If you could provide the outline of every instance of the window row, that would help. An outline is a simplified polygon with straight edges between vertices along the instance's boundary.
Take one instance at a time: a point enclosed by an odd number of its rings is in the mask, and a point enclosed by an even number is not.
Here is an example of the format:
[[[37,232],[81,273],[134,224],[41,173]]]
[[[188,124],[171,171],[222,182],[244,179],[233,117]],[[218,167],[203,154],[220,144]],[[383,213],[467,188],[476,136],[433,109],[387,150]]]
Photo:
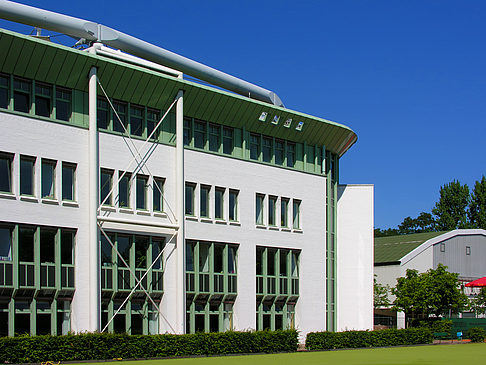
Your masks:
[[[296,143],[254,133],[250,133],[249,149],[250,155],[250,159],[253,160],[276,164],[276,165],[294,168],[296,161]]]
[[[218,125],[220,124],[209,123],[205,121],[186,117],[184,120],[184,145],[196,148],[229,155],[233,154],[234,144],[234,128]]]
[[[0,108],[13,110],[19,112],[27,113],[43,117],[65,121],[70,121],[72,112],[72,91],[69,89],[50,84],[4,74],[0,74]]]
[[[229,220],[235,222],[239,220],[238,215],[238,198],[239,192],[238,190],[221,187],[214,187],[209,185],[192,183],[185,183],[185,214],[189,216],[196,216],[198,212],[201,219],[212,219],[223,221]]]
[[[283,197],[279,197],[272,195],[268,195],[257,193],[256,195],[255,208],[255,223],[260,226],[264,226],[267,225],[271,227],[275,227],[280,226],[280,228],[287,229],[291,227],[295,230],[301,230],[301,200]]]
[[[167,129],[167,126],[173,124],[176,116],[173,112],[169,113],[159,127],[155,129],[160,120],[160,111],[156,109],[146,107],[146,106],[137,105],[117,100],[108,100],[103,97],[99,97],[97,101],[97,123],[98,129],[123,133],[127,133],[133,136],[148,138],[152,140],[158,140],[161,129]]]
[[[10,153],[4,152],[0,152],[0,193],[16,194],[16,184],[18,184],[18,191],[21,196],[38,197],[45,199],[57,200],[60,198],[64,201],[76,201],[76,191],[75,187],[76,181],[76,164],[67,162]]]
[[[160,177],[153,177],[146,175],[138,174],[134,174],[124,171],[118,171],[102,168],[100,171],[100,201],[103,206],[117,206],[124,209],[145,211],[164,212],[164,187],[165,179]]]

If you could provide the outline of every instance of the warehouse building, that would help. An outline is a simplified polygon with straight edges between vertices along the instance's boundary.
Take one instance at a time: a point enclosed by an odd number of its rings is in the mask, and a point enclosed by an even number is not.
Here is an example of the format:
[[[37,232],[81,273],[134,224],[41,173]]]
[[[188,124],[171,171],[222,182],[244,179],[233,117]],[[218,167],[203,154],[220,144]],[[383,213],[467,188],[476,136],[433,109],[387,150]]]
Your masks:
[[[66,47],[40,37],[28,36],[0,29],[0,120],[3,130],[0,141],[0,335],[35,334],[93,331],[127,332],[132,334],[185,333],[232,330],[298,328],[303,336],[313,330],[372,329],[373,217],[373,185],[339,185],[339,159],[358,139],[353,131],[344,125],[284,108],[277,95],[247,97],[220,88],[242,93],[228,85],[207,86],[184,78],[188,67],[162,63],[145,52],[144,60],[117,50],[100,35],[117,31],[97,25],[98,32],[84,49]],[[53,19],[76,19],[5,1],[0,5],[0,17],[35,25],[35,16],[44,16],[44,27],[59,31]],[[19,20],[23,10],[30,14]],[[119,33],[118,40],[130,37]],[[132,47],[130,53],[140,56]]]

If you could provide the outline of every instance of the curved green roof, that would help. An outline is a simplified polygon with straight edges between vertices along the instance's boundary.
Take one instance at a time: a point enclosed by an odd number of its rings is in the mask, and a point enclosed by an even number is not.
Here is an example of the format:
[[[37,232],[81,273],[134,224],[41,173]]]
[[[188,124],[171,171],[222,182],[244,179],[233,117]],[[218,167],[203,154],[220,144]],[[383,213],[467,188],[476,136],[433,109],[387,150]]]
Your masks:
[[[0,29],[0,68],[3,72],[84,91],[88,89],[88,76],[90,68],[95,65],[98,69],[98,76],[107,94],[114,98],[161,109],[167,108],[175,98],[178,90],[184,90],[184,114],[196,118],[236,127],[245,128],[250,131],[289,140],[316,145],[323,145],[330,151],[341,156],[356,142],[357,136],[350,128],[334,122],[295,111],[265,103],[212,87],[166,75],[162,73],[102,56],[92,54],[40,39]],[[262,112],[267,112],[268,116],[265,122],[258,121]],[[293,119],[290,128],[284,127],[284,120]],[[271,124],[275,115],[280,118],[278,124]],[[297,131],[296,127],[299,122],[303,122],[302,131]]]

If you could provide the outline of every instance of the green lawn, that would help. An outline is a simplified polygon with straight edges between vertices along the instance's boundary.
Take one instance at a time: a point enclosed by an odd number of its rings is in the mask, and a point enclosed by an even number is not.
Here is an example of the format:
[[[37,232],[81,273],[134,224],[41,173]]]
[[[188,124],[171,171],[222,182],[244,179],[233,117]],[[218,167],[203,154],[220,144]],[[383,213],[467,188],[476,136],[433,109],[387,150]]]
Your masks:
[[[304,352],[285,354],[207,357],[157,360],[131,361],[126,365],[229,365],[279,365],[295,364],[300,365],[319,365],[323,364],[350,365],[425,365],[429,364],[446,365],[468,364],[475,365],[486,364],[486,343],[484,344],[464,344],[385,348],[364,349],[317,352]]]

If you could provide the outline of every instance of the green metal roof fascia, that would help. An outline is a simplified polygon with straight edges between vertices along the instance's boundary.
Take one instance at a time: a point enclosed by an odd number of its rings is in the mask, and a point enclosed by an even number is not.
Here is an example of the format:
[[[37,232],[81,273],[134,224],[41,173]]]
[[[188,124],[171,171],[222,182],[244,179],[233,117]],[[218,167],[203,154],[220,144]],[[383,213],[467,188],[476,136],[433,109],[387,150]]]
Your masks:
[[[246,116],[247,120],[243,120],[239,123],[235,120],[236,124],[248,126],[249,122],[258,120],[259,115],[262,111],[266,111],[269,115],[282,115],[286,114],[292,117],[293,121],[290,129],[295,129],[295,125],[300,121],[304,122],[303,131],[292,134],[288,131],[283,133],[276,128],[272,134],[280,138],[285,138],[297,142],[306,142],[309,144],[326,145],[328,149],[335,153],[339,153],[335,142],[342,143],[342,141],[333,141],[331,137],[326,133],[327,137],[323,141],[315,137],[321,133],[306,134],[306,128],[309,128],[309,123],[315,124],[316,129],[326,131],[326,127],[332,127],[345,130],[355,134],[350,128],[338,123],[281,107],[279,107],[256,100],[251,99],[219,89],[182,79],[178,79],[170,76],[164,75],[156,71],[149,70],[139,66],[130,64],[70,48],[32,37],[19,34],[1,29],[1,34],[5,34],[26,41],[31,44],[39,43],[43,44],[47,47],[54,47],[69,54],[76,54],[77,58],[85,58],[83,65],[81,60],[76,60],[70,72],[70,74],[75,67],[88,68],[80,71],[87,73],[92,64],[96,64],[100,65],[107,63],[115,64],[125,68],[129,68],[137,72],[147,73],[159,78],[165,79],[168,84],[175,83],[183,90],[196,89],[202,94],[209,93],[215,98],[228,96],[237,102],[258,111],[257,115]],[[87,81],[83,88],[78,84],[76,88],[87,91]],[[192,107],[192,110],[197,111],[199,108]],[[217,105],[224,105],[224,103],[217,103]],[[190,99],[190,94],[185,97]],[[41,81],[50,82],[47,80],[39,80]],[[58,82],[64,78],[60,77]],[[65,81],[72,83],[69,79]],[[269,120],[263,123],[270,123]],[[197,114],[192,116],[199,117]],[[252,125],[257,126],[253,122]],[[290,136],[284,137],[282,135]]]

